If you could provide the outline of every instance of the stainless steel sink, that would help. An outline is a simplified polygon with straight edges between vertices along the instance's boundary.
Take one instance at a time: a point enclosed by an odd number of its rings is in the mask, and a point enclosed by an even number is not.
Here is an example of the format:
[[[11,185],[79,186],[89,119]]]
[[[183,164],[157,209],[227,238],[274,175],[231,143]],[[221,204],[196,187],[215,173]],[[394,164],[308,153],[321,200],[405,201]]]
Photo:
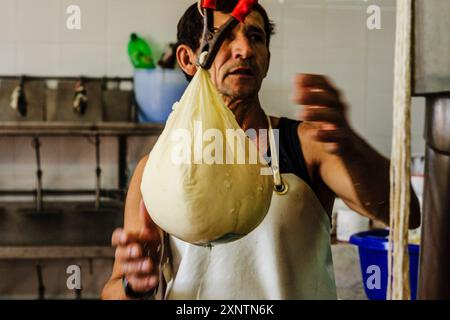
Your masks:
[[[119,202],[108,202],[105,206],[106,208],[95,209],[91,203],[52,203],[46,202],[42,212],[35,212],[34,203],[6,203],[0,204],[4,209],[3,215],[0,211],[0,246],[59,246],[110,245],[111,237],[112,233],[115,228],[123,225],[123,204]],[[92,208],[92,210],[80,210],[80,205],[85,208]]]

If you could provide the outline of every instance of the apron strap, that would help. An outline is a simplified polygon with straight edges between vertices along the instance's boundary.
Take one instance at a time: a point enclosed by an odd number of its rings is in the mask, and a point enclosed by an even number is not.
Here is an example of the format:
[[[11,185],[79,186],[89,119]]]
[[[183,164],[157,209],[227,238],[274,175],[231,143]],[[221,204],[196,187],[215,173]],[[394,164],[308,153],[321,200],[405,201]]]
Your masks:
[[[282,195],[286,194],[288,190],[288,186],[283,180],[281,176],[279,164],[279,155],[277,151],[278,149],[275,140],[275,138],[269,115],[267,117],[269,128],[269,139],[271,154],[271,167],[273,172],[274,182],[274,189],[277,194]]]

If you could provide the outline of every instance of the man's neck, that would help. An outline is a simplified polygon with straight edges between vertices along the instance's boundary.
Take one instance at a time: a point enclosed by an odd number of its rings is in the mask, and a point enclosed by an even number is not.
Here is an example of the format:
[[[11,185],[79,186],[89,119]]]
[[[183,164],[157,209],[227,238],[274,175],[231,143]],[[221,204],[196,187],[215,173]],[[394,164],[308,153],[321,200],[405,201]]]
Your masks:
[[[257,131],[261,129],[268,129],[268,124],[267,119],[265,113],[262,108],[258,97],[251,98],[247,99],[231,99],[224,96],[225,103],[228,108],[232,111],[234,115],[236,120],[241,128],[245,131],[249,129],[253,129]]]

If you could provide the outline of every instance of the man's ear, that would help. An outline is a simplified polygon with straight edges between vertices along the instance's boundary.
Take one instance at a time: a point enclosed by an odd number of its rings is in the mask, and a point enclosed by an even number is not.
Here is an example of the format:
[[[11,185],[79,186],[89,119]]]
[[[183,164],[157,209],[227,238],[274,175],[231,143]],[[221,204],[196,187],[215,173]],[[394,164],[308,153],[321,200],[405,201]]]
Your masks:
[[[190,76],[194,76],[197,70],[196,61],[196,57],[194,53],[190,47],[186,45],[182,44],[177,47],[176,53],[177,61],[180,67],[184,72]]]

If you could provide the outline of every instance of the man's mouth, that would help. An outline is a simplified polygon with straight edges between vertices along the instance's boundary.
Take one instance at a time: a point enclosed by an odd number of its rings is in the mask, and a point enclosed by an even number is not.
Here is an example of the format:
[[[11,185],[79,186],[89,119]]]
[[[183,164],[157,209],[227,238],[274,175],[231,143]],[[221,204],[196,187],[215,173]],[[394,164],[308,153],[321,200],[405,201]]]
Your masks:
[[[255,77],[255,75],[252,69],[250,68],[244,67],[240,67],[238,68],[237,68],[228,73],[228,75],[238,76],[243,77]]]

